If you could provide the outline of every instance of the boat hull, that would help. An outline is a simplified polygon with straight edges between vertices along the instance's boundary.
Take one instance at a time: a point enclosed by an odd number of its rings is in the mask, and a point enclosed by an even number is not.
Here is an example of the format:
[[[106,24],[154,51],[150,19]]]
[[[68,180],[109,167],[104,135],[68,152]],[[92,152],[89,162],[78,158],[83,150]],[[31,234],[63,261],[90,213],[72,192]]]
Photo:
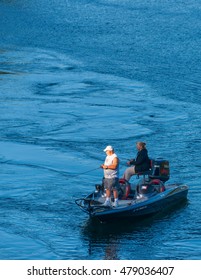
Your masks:
[[[175,190],[175,192],[170,194],[162,194],[165,196],[159,196],[161,197],[156,196],[146,201],[140,202],[127,207],[128,208],[122,209],[116,209],[110,210],[107,212],[105,211],[101,213],[93,212],[92,212],[90,216],[92,217],[96,217],[101,221],[105,221],[128,218],[132,218],[137,220],[140,218],[150,216],[160,212],[162,212],[174,206],[179,204],[179,203],[187,198],[187,196],[188,190],[186,189],[181,191]]]
[[[119,207],[104,207],[103,204],[95,203],[91,203],[97,200],[93,200],[93,194],[87,197],[86,196],[85,206],[87,206],[83,210],[88,213],[91,218],[97,218],[102,222],[123,219],[131,218],[137,220],[148,216],[153,215],[159,212],[162,212],[176,205],[179,205],[181,201],[187,199],[188,189],[188,185],[178,184],[174,184],[172,185],[166,186],[166,190],[163,192],[154,194],[150,196],[141,196],[134,199],[124,201],[120,201]]]

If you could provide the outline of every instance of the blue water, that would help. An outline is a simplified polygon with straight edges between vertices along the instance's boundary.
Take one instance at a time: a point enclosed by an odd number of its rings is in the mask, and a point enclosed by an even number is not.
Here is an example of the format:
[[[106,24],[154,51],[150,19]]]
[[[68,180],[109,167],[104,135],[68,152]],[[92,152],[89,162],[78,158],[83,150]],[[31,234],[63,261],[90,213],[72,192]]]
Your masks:
[[[0,5],[0,157],[1,170],[0,193],[0,259],[98,259],[201,259],[200,181],[201,113],[201,85],[200,81],[201,65],[201,6],[200,1],[192,0],[137,1],[127,0],[97,0],[5,1],[1,0]],[[188,201],[184,204],[179,205],[171,212],[137,223],[123,223],[102,224],[92,221],[74,203],[75,199],[91,192],[94,188],[94,184],[101,181],[102,171],[99,167],[105,157],[103,150],[106,145],[113,145],[121,161],[120,174],[125,171],[127,158],[136,156],[135,142],[141,140],[146,141],[150,157],[163,157],[170,161],[171,173],[170,182],[182,182],[189,185]]]

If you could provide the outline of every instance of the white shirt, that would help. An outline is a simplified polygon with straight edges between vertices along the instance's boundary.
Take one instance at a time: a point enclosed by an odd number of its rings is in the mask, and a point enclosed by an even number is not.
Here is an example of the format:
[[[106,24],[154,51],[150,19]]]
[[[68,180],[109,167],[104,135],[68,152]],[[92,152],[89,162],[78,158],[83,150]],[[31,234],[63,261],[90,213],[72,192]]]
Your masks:
[[[117,169],[104,169],[104,177],[107,178],[118,178],[119,176],[119,163],[116,168]],[[105,159],[105,160],[104,164],[108,166],[113,164],[114,157],[115,158],[117,158],[117,156],[115,153],[111,155],[108,155]]]

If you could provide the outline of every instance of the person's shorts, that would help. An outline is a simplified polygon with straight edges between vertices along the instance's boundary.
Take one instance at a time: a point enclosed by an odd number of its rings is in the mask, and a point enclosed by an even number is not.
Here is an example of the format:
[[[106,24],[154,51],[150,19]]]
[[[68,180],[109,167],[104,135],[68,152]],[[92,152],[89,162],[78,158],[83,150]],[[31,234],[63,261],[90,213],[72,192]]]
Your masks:
[[[117,178],[104,178],[104,188],[111,191],[118,190],[119,188],[119,179]]]

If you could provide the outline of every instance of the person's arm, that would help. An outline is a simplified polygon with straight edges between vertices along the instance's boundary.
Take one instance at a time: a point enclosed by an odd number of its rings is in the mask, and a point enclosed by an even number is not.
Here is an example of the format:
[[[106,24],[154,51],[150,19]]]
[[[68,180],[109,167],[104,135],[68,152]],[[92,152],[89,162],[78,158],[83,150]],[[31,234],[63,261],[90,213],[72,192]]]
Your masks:
[[[113,160],[112,164],[110,165],[106,165],[104,164],[100,166],[104,169],[111,169],[115,170],[117,168],[119,161],[119,160],[116,156]]]
[[[119,160],[116,156],[113,160],[112,164],[108,166],[108,169],[114,169],[114,171],[117,167],[119,162]]]
[[[135,165],[135,161],[136,163],[135,159],[131,159],[131,160],[127,162],[127,165]]]

